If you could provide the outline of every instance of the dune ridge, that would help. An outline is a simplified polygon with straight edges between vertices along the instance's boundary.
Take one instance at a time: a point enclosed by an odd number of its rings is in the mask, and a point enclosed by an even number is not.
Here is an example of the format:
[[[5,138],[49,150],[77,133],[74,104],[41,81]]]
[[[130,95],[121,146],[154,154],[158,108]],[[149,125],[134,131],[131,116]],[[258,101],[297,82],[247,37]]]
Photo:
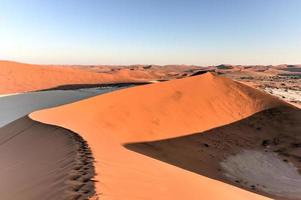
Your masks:
[[[96,173],[96,192],[104,199],[192,199],[206,198],[211,199],[267,199],[267,198],[238,188],[185,170],[142,155],[124,148],[122,144],[138,142],[153,141],[188,135],[197,132],[201,132],[237,121],[264,110],[280,106],[291,107],[290,105],[269,95],[229,79],[217,76],[211,73],[207,73],[202,75],[160,83],[135,87],[110,93],[67,105],[31,113],[30,118],[45,123],[64,127],[80,134],[90,145],[96,161],[95,165]]]

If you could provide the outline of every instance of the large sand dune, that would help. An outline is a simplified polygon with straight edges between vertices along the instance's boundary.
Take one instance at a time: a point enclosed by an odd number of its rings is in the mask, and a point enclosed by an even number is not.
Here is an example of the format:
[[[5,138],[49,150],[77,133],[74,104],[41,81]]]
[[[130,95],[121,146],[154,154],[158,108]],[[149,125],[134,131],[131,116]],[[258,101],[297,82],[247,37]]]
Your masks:
[[[216,180],[217,179],[248,189],[245,185],[232,183],[235,181],[224,178],[220,178],[223,174],[214,167],[231,153],[238,153],[250,147],[243,144],[235,146],[222,156],[216,158],[214,162],[206,154],[191,154],[195,156],[184,157],[196,146],[188,147],[184,146],[179,152],[178,161],[173,159],[177,151],[164,145],[157,148],[147,142],[169,139],[180,137],[194,137],[189,135],[196,133],[200,133],[246,119],[257,113],[265,110],[282,108],[284,112],[297,109],[288,104],[260,91],[222,77],[208,73],[203,75],[161,83],[136,87],[114,92],[60,107],[35,112],[30,115],[31,118],[39,121],[64,127],[80,134],[90,145],[96,161],[95,165],[96,171],[96,190],[101,199],[198,199],[202,198],[209,199],[264,199],[267,198]],[[240,134],[238,137],[255,139],[253,131],[245,131],[243,124],[241,129],[234,134],[233,143],[241,141],[235,134]],[[255,192],[271,197],[275,197],[276,193],[267,193],[261,190],[254,190]],[[286,134],[294,138],[296,129],[291,130],[288,126]],[[280,132],[271,134],[267,132],[264,136],[268,141]],[[212,172],[203,173],[202,167],[208,163],[207,169],[212,167]],[[281,124],[286,123],[271,116],[268,120]],[[220,134],[210,134],[216,140],[223,140]],[[300,118],[295,116],[294,122],[297,127],[301,126],[297,123]],[[284,131],[275,127],[273,131]],[[142,153],[151,156],[157,159],[152,159]],[[206,139],[198,141],[201,145]],[[199,167],[195,159],[199,159]],[[142,147],[137,143],[143,142]],[[206,155],[198,158],[197,155]],[[143,154],[138,154],[133,149]],[[131,150],[126,149],[124,145]]]

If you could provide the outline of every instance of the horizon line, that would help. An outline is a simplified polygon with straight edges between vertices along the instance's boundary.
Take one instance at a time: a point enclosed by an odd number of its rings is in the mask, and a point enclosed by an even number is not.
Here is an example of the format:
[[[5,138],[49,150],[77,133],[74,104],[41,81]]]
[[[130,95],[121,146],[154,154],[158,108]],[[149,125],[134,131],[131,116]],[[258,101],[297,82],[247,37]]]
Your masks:
[[[0,62],[7,62],[23,64],[36,65],[41,65],[60,66],[140,66],[138,65],[146,66],[150,66],[148,65],[155,66],[187,66],[206,67],[211,67],[223,65],[230,66],[272,66],[291,65],[301,65],[301,63],[299,64],[297,63],[293,64],[289,63],[271,64],[234,64],[224,63],[208,65],[190,64],[183,64],[185,63],[177,64],[151,64],[149,63],[145,64],[139,63],[141,64],[135,63],[137,64],[68,64],[62,63],[64,64],[43,63],[37,63],[25,62],[21,61],[0,59]]]

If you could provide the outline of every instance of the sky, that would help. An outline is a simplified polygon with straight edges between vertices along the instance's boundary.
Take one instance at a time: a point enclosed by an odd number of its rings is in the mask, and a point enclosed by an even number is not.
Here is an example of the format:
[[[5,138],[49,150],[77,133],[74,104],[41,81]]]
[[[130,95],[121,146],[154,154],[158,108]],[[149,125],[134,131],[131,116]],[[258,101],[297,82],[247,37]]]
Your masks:
[[[0,60],[11,60],[30,63],[47,64],[109,64],[113,65],[124,64],[192,64],[204,66],[222,64],[301,64],[301,0],[0,0]]]

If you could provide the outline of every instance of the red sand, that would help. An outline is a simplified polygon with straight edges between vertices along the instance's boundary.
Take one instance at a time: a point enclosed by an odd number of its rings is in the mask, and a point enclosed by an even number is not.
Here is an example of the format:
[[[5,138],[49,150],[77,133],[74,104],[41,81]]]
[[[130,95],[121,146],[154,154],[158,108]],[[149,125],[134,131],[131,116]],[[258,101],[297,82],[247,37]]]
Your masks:
[[[267,198],[238,188],[173,166],[126,149],[122,144],[145,141],[151,141],[182,136],[204,131],[240,120],[260,111],[287,104],[271,96],[252,88],[226,78],[220,77],[208,73],[203,75],[182,79],[131,88],[95,97],[75,103],[31,113],[30,117],[35,120],[64,127],[80,134],[89,143],[96,161],[95,165],[96,171],[96,190],[101,199],[127,199],[131,200],[152,199],[188,199],[192,200],[207,199],[230,199],[235,200],[250,199],[267,199]]]

